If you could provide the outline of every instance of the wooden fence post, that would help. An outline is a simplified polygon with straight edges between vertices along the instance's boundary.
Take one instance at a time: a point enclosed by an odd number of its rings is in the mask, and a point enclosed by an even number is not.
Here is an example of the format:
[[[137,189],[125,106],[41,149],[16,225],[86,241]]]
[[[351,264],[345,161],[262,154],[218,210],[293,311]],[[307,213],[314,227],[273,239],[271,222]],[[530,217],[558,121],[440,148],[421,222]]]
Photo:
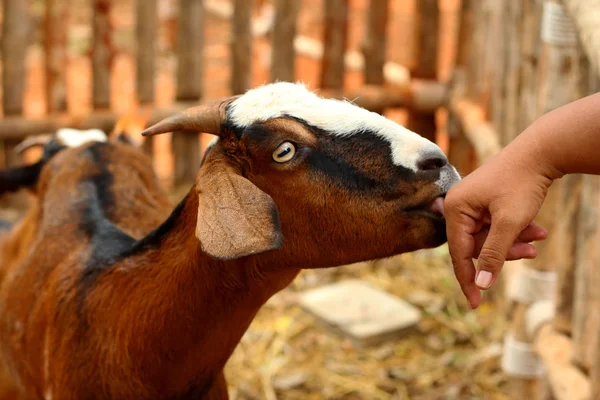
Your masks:
[[[416,8],[415,17],[417,21],[417,42],[415,47],[417,54],[415,67],[411,72],[411,78],[431,80],[437,80],[438,74],[440,12],[438,0],[420,0],[416,2]],[[408,114],[408,119],[406,125],[407,128],[434,142],[436,141],[436,118],[435,113],[421,113],[411,110]]]
[[[271,81],[293,81],[295,78],[295,57],[294,40],[296,35],[297,17],[300,5],[300,2],[296,0],[274,0],[275,10],[275,16],[272,36]]]
[[[456,96],[464,96],[466,93],[466,70],[469,65],[469,61],[472,50],[472,37],[474,13],[474,0],[462,0],[459,15],[459,20],[458,45],[456,59],[455,69],[452,75],[452,92],[451,97]],[[448,115],[447,128],[449,139],[449,143],[448,156],[451,162],[461,174],[466,174],[474,168],[473,161],[475,152],[473,148],[461,133],[461,127],[456,115],[452,111]]]
[[[22,114],[25,88],[25,61],[31,33],[31,21],[28,9],[28,2],[21,0],[3,0],[3,27],[1,47],[3,65],[2,74],[3,96],[2,100],[4,116],[17,116]],[[14,153],[13,148],[18,142],[7,140],[4,143],[4,157],[6,165],[12,165],[21,163],[20,158]]]
[[[574,363],[584,371],[589,372],[594,364],[594,357],[598,357],[598,332],[600,332],[600,292],[598,288],[600,284],[600,274],[598,270],[600,259],[600,250],[597,246],[600,242],[600,230],[598,226],[600,219],[600,177],[594,176],[583,176],[582,192],[580,205],[578,229],[575,236],[576,250],[576,258],[575,285],[571,285],[574,294],[573,321],[573,336]]]
[[[529,3],[531,2],[507,1],[505,8],[506,13],[505,16],[504,24],[506,36],[500,40],[508,44],[505,55],[505,70],[504,68],[505,79],[494,79],[497,84],[505,86],[504,91],[505,94],[503,107],[504,111],[504,128],[502,132],[501,143],[505,145],[512,141],[520,132],[518,124],[518,117],[520,109],[519,99],[520,73],[522,58],[522,52],[521,47],[524,28],[521,23],[523,16],[524,3]]]
[[[538,257],[534,260],[525,260],[523,266],[540,271],[556,271],[561,278],[557,279],[558,293],[572,292],[572,281],[568,282],[569,273],[574,267],[574,257],[575,243],[573,235],[574,223],[578,219],[579,205],[579,193],[581,189],[581,176],[568,176],[553,184],[536,221],[549,230],[550,235],[547,240],[538,244]],[[539,67],[537,93],[537,112],[535,116],[538,117],[556,108],[583,96],[581,81],[582,73],[585,69],[580,65],[579,50],[576,43],[552,30],[557,28],[547,25],[541,31],[542,48]],[[514,376],[511,381],[512,395],[516,398],[538,398],[541,388],[539,379]],[[510,331],[512,336],[520,341],[528,343],[530,338],[526,335],[524,316],[527,304],[517,303]],[[547,23],[547,7],[560,7],[559,2],[545,0],[542,24]],[[568,25],[568,20],[563,20],[561,26],[563,28]]]
[[[232,21],[232,31],[231,54],[232,58],[231,73],[231,89],[232,95],[242,94],[250,88],[251,83],[252,61],[252,43],[253,37],[251,28],[252,6],[254,1],[244,0],[234,0],[234,9]]]
[[[540,33],[543,0],[531,0],[523,3],[522,25],[521,61],[520,81],[521,89],[519,95],[519,106],[520,112],[518,118],[518,130],[522,131],[534,121],[537,115],[537,99],[538,67],[540,56],[540,44],[541,40]]]
[[[111,80],[111,69],[114,55],[114,51],[112,43],[112,26],[110,20],[111,0],[94,0],[93,17],[93,40],[92,63],[93,85],[93,105],[95,109],[106,109],[110,108]]]
[[[488,112],[491,92],[489,61],[489,51],[486,50],[490,44],[490,36],[493,36],[491,30],[493,26],[493,7],[499,7],[500,2],[497,0],[476,0],[471,3],[472,7],[473,21],[471,32],[471,49],[469,56],[467,71],[468,76],[467,83],[467,96],[479,104]]]
[[[345,67],[345,56],[348,38],[347,32],[348,24],[349,0],[325,0],[324,15],[324,44],[321,74],[321,87],[325,89],[340,89],[344,87]]]
[[[204,17],[203,2],[199,0],[179,0],[179,12],[177,36],[177,52],[178,62],[176,100],[183,101],[200,102],[203,93],[204,31]],[[200,136],[195,134],[174,132],[172,138],[172,143],[174,162],[174,184],[186,184],[195,180],[197,169],[200,163]]]
[[[589,379],[591,383],[591,398],[596,399],[600,398],[600,328],[594,333],[595,337],[595,347],[587,350],[592,358],[591,369],[589,375]],[[600,92],[600,78],[599,71],[595,65],[590,60],[590,93],[596,93]],[[598,281],[599,276],[596,272],[594,276],[595,281],[593,284],[597,288],[600,284]],[[597,251],[596,256],[597,256],[596,263],[600,262],[600,256]],[[600,210],[600,204],[596,204],[597,210]],[[600,236],[599,232],[596,232],[596,237]],[[597,226],[597,230],[600,231],[600,230]]]
[[[149,105],[153,104],[155,99],[156,43],[156,34],[158,26],[157,0],[136,0],[136,89],[137,97],[140,105]],[[151,136],[145,138],[144,145],[144,149],[152,158],[153,152],[154,138]]]
[[[61,112],[67,110],[66,85],[67,47],[67,36],[68,12],[70,5],[70,0],[46,0],[45,11],[45,28],[44,47],[45,53],[46,85],[45,89],[46,95],[47,109],[48,113]]]
[[[387,42],[387,31],[390,5],[388,0],[370,0],[367,19],[367,29],[362,46],[365,62],[365,67],[364,71],[365,83],[369,85],[385,85],[384,68],[386,58]],[[383,113],[383,109],[379,110],[372,110],[379,113]]]

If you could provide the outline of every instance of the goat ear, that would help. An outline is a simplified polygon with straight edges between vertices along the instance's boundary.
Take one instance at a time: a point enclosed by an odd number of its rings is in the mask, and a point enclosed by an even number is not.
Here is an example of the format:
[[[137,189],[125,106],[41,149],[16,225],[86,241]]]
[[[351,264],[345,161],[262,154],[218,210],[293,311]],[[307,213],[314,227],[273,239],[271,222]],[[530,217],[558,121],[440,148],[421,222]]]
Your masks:
[[[217,259],[229,260],[280,248],[283,242],[278,211],[276,205],[270,196],[241,175],[232,167],[222,162],[212,162],[207,159],[200,169],[198,191],[198,213],[196,229],[196,235],[200,242],[204,252]]]
[[[43,165],[42,161],[39,161],[32,165],[27,165],[18,167],[14,167],[0,170],[0,194],[3,194],[7,192],[15,192],[24,188],[33,189],[37,183]]]

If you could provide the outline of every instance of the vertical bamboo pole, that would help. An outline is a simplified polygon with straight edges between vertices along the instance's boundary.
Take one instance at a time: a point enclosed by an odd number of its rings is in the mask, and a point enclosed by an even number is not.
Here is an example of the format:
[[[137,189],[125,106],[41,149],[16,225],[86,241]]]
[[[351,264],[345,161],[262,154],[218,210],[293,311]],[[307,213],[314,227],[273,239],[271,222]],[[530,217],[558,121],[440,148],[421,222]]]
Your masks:
[[[244,0],[234,0],[234,10],[232,23],[233,39],[231,44],[232,66],[231,91],[233,95],[241,94],[250,89],[252,61],[252,40],[251,21],[252,1]]]
[[[600,399],[600,330],[597,330],[595,334],[596,334],[596,347],[590,350],[593,356],[593,360],[592,367],[590,374],[591,388],[591,399]]]
[[[384,71],[384,67],[386,58],[387,42],[387,31],[390,5],[388,0],[371,0],[369,6],[367,21],[367,31],[363,43],[362,48],[365,60],[365,66],[364,75],[366,84],[381,85],[385,84]],[[384,110],[372,110],[376,112],[383,113]]]
[[[200,101],[203,90],[203,78],[204,17],[202,0],[179,0],[179,13],[177,37],[177,53],[178,61],[176,101]],[[200,148],[199,135],[174,132],[172,139],[172,146],[174,153],[174,184],[183,184],[194,181],[197,169],[200,163]]]
[[[471,57],[473,37],[472,37],[474,21],[474,9],[476,1],[474,0],[461,0],[461,6],[459,14],[458,46],[456,58],[456,68],[464,70],[468,67]]]
[[[540,55],[540,41],[541,43],[540,31],[542,12],[542,0],[528,0],[523,3],[523,11],[521,24],[522,28],[521,60],[520,81],[520,111],[518,125],[518,130],[522,131],[535,120],[537,113],[537,100],[536,89],[538,82],[538,67]]]
[[[417,29],[416,58],[416,63],[414,68],[411,72],[411,78],[431,80],[437,80],[438,74],[439,43],[440,12],[438,0],[418,0],[416,4],[415,16],[417,21],[416,25]],[[430,140],[435,142],[436,138],[436,119],[435,114],[431,113],[424,114],[411,110],[408,114],[406,127],[411,130]]]
[[[28,2],[21,0],[3,0],[3,27],[1,47],[3,65],[2,72],[3,98],[2,97],[4,116],[17,116],[22,114],[25,88],[25,60],[31,32],[31,21],[28,9]],[[6,165],[14,165],[20,163],[20,158],[14,153],[13,149],[18,142],[6,140],[4,144],[4,156]]]
[[[577,243],[576,234],[580,221],[580,199],[582,191],[582,177],[578,175],[570,175],[556,183],[553,189],[561,193],[559,209],[555,226],[552,232],[556,239],[555,244],[561,248],[554,250],[555,257],[554,262],[557,275],[557,280],[555,317],[553,321],[554,329],[570,336],[573,326],[574,301],[577,267],[576,247]]]
[[[595,347],[588,350],[592,357],[592,363],[589,377],[591,384],[591,399],[600,399],[600,328],[595,333]],[[590,61],[590,93],[596,93],[600,91],[600,77],[596,68]],[[599,274],[596,273],[594,277],[595,283],[595,287],[599,286],[598,280]],[[600,209],[600,205],[597,205],[598,209]],[[597,231],[596,236],[599,236]]]
[[[67,40],[67,32],[68,10],[71,3],[67,0],[46,0],[45,13],[45,31],[44,44],[45,52],[46,84],[45,88],[48,113],[61,112],[65,111],[67,107],[66,88]]]
[[[600,242],[600,230],[598,226],[600,219],[600,177],[594,176],[584,176],[579,217],[579,225],[576,234],[577,265],[575,276],[573,318],[573,336],[574,363],[587,372],[591,371],[594,361],[594,357],[598,357],[598,353],[593,349],[598,349],[598,332],[600,332],[600,292],[598,288],[600,284],[600,274],[597,269],[600,262],[600,250],[597,246]]]
[[[495,59],[493,73],[493,77],[490,81],[490,88],[489,117],[499,137],[501,144],[506,144],[505,135],[507,128],[506,114],[508,89],[507,83],[509,63],[510,63],[509,56],[515,46],[514,39],[511,35],[513,28],[509,26],[510,22],[509,9],[511,8],[510,1],[496,1],[491,8],[489,35],[493,37],[493,47],[486,47],[486,53],[492,51]]]
[[[154,103],[155,97],[156,45],[156,33],[158,29],[158,23],[157,0],[136,0],[136,30],[135,30],[137,45],[136,52],[136,91],[138,100],[141,105],[150,105]],[[144,150],[151,156],[153,156],[154,137],[150,136],[145,138],[144,145]]]
[[[597,289],[600,285],[600,275],[596,269],[600,261],[600,251],[597,247],[600,240],[600,229],[598,225],[600,220],[600,177],[592,176],[580,176],[581,191],[577,224],[570,225],[578,227],[575,235],[571,235],[573,254],[573,261],[568,264],[570,273],[568,277],[562,277],[562,293],[570,290],[572,331],[573,345],[573,362],[584,371],[592,373],[594,365],[594,358],[598,356],[598,350],[600,346],[596,332],[600,332],[600,293]],[[584,52],[580,41],[577,49],[580,56],[579,97],[597,92],[599,79]]]
[[[574,242],[572,235],[572,221],[577,219],[578,191],[580,187],[577,181],[580,177],[566,177],[552,186],[536,221],[550,231],[549,239],[538,244],[538,259],[524,261],[527,267],[542,271],[550,271],[562,268],[573,268],[572,255]],[[541,29],[542,45],[537,93],[537,116],[544,114],[581,96],[581,72],[577,47],[574,43],[558,42],[555,35],[549,35],[547,29]],[[514,377],[511,381],[512,396],[516,398],[539,398],[541,386],[540,380]],[[522,342],[529,342],[525,331],[524,314],[527,305],[518,303],[510,330],[513,337]],[[559,5],[550,1],[545,2]]]
[[[511,1],[506,2],[506,14],[502,24],[506,27],[506,37],[499,40],[509,44],[505,56],[505,79],[498,84],[505,86],[504,90],[505,94],[504,101],[504,113],[503,117],[504,123],[503,136],[500,141],[505,145],[511,141],[520,133],[518,123],[518,117],[520,109],[519,98],[521,55],[522,54],[521,47],[524,27],[520,23],[523,17],[523,10],[524,4],[529,2]]]
[[[348,27],[348,22],[349,0],[325,0],[324,23],[324,48],[321,75],[321,87],[329,89],[341,89],[344,85],[345,65],[344,60],[348,37],[347,31]]]
[[[136,29],[135,31],[137,43],[136,64],[136,90],[138,99],[141,104],[153,104],[155,95],[156,47],[156,34],[158,27],[157,0],[136,0]]]
[[[566,13],[564,13],[560,41],[554,38],[548,24],[544,25],[542,20],[542,33],[547,32],[542,37],[541,60],[538,74],[540,81],[539,99],[547,99],[538,103],[538,114],[543,114],[586,95],[589,91],[589,64],[582,56],[582,49],[572,34],[572,40],[568,41],[569,31],[568,26],[572,26]],[[581,185],[581,176],[568,176],[554,184],[551,189],[562,193],[561,203],[559,207],[560,213],[555,213],[558,219],[556,228],[552,230],[555,238],[555,246],[548,249],[552,253],[557,270],[557,302],[556,317],[553,323],[555,329],[566,334],[571,334],[573,325],[573,307],[575,287],[576,261],[575,253],[576,249],[575,232],[579,221],[578,214],[580,205]],[[558,10],[563,9],[560,1],[545,1],[542,7]]]
[[[472,100],[480,104],[484,109],[489,110],[491,86],[491,80],[489,68],[487,67],[490,62],[490,58],[496,58],[496,52],[487,50],[489,49],[490,36],[493,36],[490,30],[492,23],[493,8],[498,6],[499,0],[478,0],[472,2],[473,18],[473,27],[471,33],[471,48],[468,65],[467,94]]]
[[[111,0],[94,0],[93,33],[92,71],[93,77],[93,106],[97,109],[105,109],[110,108],[110,91],[111,83],[110,76],[114,53],[112,42],[112,26],[110,20]]]
[[[297,24],[296,20],[301,2],[294,0],[275,0],[275,13],[272,40],[271,81],[294,81],[295,77],[295,58],[294,41],[296,34]]]

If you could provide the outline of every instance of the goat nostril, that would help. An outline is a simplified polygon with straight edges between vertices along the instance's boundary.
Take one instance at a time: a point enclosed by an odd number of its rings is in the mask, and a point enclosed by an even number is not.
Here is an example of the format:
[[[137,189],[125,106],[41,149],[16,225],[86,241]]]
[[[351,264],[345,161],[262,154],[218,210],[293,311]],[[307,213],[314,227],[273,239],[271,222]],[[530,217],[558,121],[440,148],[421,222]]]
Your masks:
[[[448,164],[447,158],[439,155],[431,155],[427,156],[417,163],[417,168],[422,171],[441,169]]]

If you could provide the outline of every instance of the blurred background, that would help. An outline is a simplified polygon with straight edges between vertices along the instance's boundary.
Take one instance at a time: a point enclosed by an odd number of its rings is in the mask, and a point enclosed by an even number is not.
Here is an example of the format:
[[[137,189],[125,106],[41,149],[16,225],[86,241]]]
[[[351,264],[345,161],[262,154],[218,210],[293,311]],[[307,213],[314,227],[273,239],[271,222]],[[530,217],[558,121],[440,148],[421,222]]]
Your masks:
[[[536,118],[561,105],[598,90],[600,3],[596,0],[136,0],[2,0],[0,52],[2,115],[0,122],[0,163],[6,166],[33,161],[39,153],[15,154],[14,147],[28,136],[52,132],[61,127],[100,128],[110,133],[123,123],[143,127],[182,108],[228,96],[276,80],[301,81],[322,95],[353,100],[359,105],[387,116],[439,144],[464,176],[500,150]],[[600,262],[599,242],[600,183],[593,177],[571,176],[555,184],[538,219],[552,234],[546,242],[539,245],[540,257],[532,262],[508,263],[498,284],[484,295],[482,307],[469,310],[454,277],[446,246],[385,260],[316,271],[303,271],[291,286],[274,296],[260,311],[225,368],[232,399],[598,399],[600,312],[600,274],[592,270]],[[325,317],[327,305],[307,306],[307,293],[356,278],[393,300],[391,305],[379,304],[393,314],[401,304],[419,315],[401,327],[388,326],[360,308],[377,309],[379,300],[358,299],[356,318],[382,325],[370,338],[357,338]],[[153,157],[156,170],[175,203],[189,190],[210,135],[164,135],[145,140],[143,146]],[[29,204],[26,192],[0,197],[0,217],[17,221]]]

